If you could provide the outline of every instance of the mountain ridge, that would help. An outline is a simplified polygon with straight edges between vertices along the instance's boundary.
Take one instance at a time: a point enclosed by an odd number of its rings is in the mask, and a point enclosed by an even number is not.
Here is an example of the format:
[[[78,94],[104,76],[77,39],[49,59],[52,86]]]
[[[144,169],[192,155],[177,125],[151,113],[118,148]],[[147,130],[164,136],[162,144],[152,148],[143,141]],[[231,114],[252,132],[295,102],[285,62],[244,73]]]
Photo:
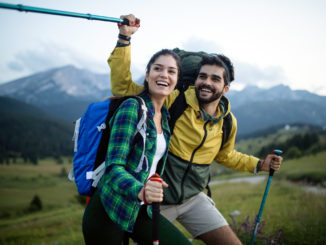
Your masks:
[[[0,85],[0,95],[8,96],[37,106],[48,112],[72,122],[81,116],[91,102],[102,100],[105,97],[112,95],[110,89],[110,78],[109,74],[98,74],[69,65],[69,66],[60,67],[41,72]],[[326,96],[320,96],[304,90],[291,90],[290,87],[281,84],[268,89],[263,89],[256,86],[249,86],[240,91],[230,90],[226,95],[231,104],[231,110],[237,119],[238,123],[238,134],[247,134],[273,125],[293,123],[305,123],[326,126]],[[137,83],[141,83],[143,79],[139,78]]]

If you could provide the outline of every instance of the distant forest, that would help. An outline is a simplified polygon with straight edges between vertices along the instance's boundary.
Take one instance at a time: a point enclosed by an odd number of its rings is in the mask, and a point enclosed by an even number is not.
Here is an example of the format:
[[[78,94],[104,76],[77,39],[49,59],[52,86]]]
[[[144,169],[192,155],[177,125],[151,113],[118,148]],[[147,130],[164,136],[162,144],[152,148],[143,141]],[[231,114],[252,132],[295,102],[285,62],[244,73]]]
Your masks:
[[[0,120],[0,163],[8,163],[10,158],[14,159],[19,157],[24,159],[25,162],[32,162],[33,164],[37,164],[38,159],[44,157],[53,157],[57,158],[61,156],[71,156],[73,153],[72,130],[61,124],[49,120],[16,115],[14,116],[7,116]]]
[[[52,157],[57,159],[59,163],[62,156],[73,156],[73,144],[72,139],[73,129],[73,125],[53,117],[38,108],[28,105],[19,101],[4,97],[0,97],[0,101],[1,105],[0,110],[0,164],[9,164],[16,161],[17,158],[21,158],[27,163],[37,164],[39,158]],[[257,156],[263,158],[269,153],[271,149],[277,148],[283,150],[283,156],[288,159],[300,157],[304,155],[314,154],[321,151],[326,150],[326,131],[318,126],[308,125],[309,131],[298,130],[298,133],[290,137],[283,143],[276,142],[263,147],[257,151]],[[241,138],[267,137],[274,134],[284,126],[275,126],[255,132]],[[290,125],[300,128],[307,125],[298,125]]]
[[[9,163],[10,159],[23,158],[25,162],[32,162],[33,164],[37,164],[39,158],[46,157],[53,157],[58,158],[61,156],[71,156],[73,153],[73,145],[72,138],[73,126],[65,122],[51,116],[40,109],[12,99],[4,97],[0,97],[0,101],[1,105],[0,110],[0,163]]]

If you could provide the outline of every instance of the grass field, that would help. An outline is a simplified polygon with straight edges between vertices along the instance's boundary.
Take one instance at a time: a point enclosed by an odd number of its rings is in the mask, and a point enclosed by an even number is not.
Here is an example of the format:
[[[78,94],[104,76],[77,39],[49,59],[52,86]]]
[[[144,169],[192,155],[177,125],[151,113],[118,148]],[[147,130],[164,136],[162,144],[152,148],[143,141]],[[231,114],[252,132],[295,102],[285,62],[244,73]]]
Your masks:
[[[84,206],[77,201],[77,193],[74,183],[69,182],[64,174],[70,170],[71,166],[66,158],[64,163],[59,165],[53,159],[43,159],[37,166],[20,164],[0,165],[0,244],[83,244],[81,229],[81,222]],[[281,171],[275,174],[265,206],[262,218],[264,224],[261,230],[261,234],[257,236],[256,244],[267,244],[261,237],[272,241],[278,231],[281,231],[279,241],[283,244],[326,244],[326,195],[314,194],[306,191],[302,188],[305,183],[290,182],[286,179],[294,179],[300,176],[309,179],[319,180],[320,187],[326,180],[326,152],[312,156],[284,162]],[[212,187],[213,198],[217,206],[232,225],[230,214],[236,210],[241,214],[233,216],[236,223],[233,227],[244,244],[248,244],[250,237],[248,229],[252,226],[253,220],[258,211],[265,187],[265,182],[258,184],[234,183],[220,184]],[[26,212],[29,205],[35,195],[39,196],[43,205],[43,210],[36,212]],[[229,178],[237,175],[228,174],[217,178]],[[195,240],[192,244],[203,244]]]

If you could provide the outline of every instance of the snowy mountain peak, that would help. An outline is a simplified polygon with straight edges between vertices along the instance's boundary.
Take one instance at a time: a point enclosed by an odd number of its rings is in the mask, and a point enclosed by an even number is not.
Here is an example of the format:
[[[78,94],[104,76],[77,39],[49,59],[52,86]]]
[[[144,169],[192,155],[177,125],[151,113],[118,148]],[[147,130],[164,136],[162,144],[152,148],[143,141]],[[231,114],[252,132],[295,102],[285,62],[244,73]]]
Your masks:
[[[90,71],[82,69],[79,69],[71,65],[61,67],[52,69],[19,79],[0,85],[0,95],[10,96],[24,101],[28,103],[37,104],[39,103],[46,104],[56,103],[57,100],[70,101],[79,98],[77,99],[97,100],[111,94],[110,87],[109,74],[96,74]]]

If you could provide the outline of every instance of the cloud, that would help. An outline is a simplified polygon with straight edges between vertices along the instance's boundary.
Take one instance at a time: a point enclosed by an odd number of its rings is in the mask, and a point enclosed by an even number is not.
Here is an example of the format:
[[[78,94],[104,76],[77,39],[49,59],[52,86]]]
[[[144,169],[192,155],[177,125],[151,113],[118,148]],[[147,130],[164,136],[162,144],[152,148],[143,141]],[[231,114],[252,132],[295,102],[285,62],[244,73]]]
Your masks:
[[[261,87],[271,87],[275,85],[279,84],[285,81],[286,77],[285,76],[284,71],[281,67],[275,66],[270,66],[263,68],[248,63],[235,61],[234,63],[235,71],[235,79],[234,83],[236,83],[244,87],[248,85],[255,85]]]
[[[25,69],[24,68],[19,62],[13,61],[14,62],[9,62],[8,65],[7,65],[10,70],[16,72],[21,72]]]
[[[241,89],[249,85],[255,85],[261,87],[271,87],[278,84],[284,82],[286,78],[284,72],[282,68],[278,66],[270,66],[262,68],[256,65],[245,62],[238,61],[229,57],[233,63],[235,71],[235,79],[231,86]],[[197,37],[193,37],[184,42],[183,49],[190,51],[203,51],[207,53],[224,53],[223,47],[214,41],[205,40]]]
[[[221,46],[217,45],[216,42],[207,40],[201,39],[197,37],[192,37],[189,39],[182,45],[183,49],[187,50],[188,51],[203,51],[209,53],[223,53],[222,50],[223,50]]]
[[[62,66],[67,65],[73,65],[77,67],[86,69],[91,70],[95,72],[103,73],[108,72],[107,63],[99,61],[94,59],[88,55],[77,50],[75,48],[60,44],[54,43],[46,43],[42,42],[37,48],[23,51],[19,52],[14,55],[14,60],[7,63],[7,67],[10,71],[19,73],[24,72],[25,74],[38,72],[53,68]]]

